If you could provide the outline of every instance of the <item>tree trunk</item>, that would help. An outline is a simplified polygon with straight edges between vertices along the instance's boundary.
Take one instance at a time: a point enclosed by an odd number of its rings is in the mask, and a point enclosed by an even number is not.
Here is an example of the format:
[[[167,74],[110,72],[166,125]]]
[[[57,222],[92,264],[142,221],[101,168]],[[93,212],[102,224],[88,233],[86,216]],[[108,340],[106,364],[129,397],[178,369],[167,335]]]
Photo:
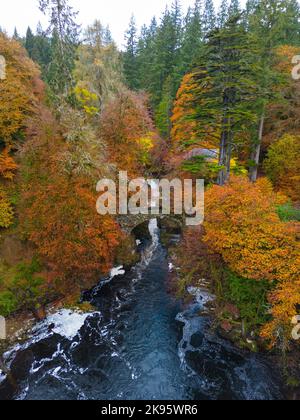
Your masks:
[[[251,182],[256,182],[257,180],[258,174],[258,170],[260,159],[261,148],[263,135],[265,117],[264,112],[261,117],[259,127],[258,138],[257,142],[254,146],[253,144],[253,149],[251,155],[251,160],[253,164],[250,169],[249,177]]]
[[[219,166],[222,167],[219,173],[218,178],[218,185],[222,186],[225,184],[226,180],[226,174],[227,150],[228,134],[226,130],[224,130],[221,135],[220,149],[219,162]]]

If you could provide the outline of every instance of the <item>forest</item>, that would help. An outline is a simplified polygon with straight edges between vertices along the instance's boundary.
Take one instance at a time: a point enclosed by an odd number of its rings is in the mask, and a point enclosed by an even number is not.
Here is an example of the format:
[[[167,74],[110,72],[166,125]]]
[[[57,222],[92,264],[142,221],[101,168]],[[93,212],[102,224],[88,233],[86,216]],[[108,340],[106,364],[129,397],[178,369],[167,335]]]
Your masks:
[[[205,277],[215,298],[214,325],[241,349],[274,355],[289,389],[300,389],[299,343],[291,334],[300,314],[300,74],[297,70],[300,59],[300,6],[297,0],[248,0],[245,5],[236,0],[223,0],[218,8],[213,0],[196,0],[186,13],[178,0],[174,0],[160,18],[153,17],[149,26],[138,27],[134,16],[130,19],[123,50],[114,42],[110,29],[97,20],[85,29],[78,22],[78,16],[68,0],[38,0],[37,5],[48,19],[48,27],[28,28],[26,36],[19,35],[17,27],[12,37],[0,28],[0,54],[5,60],[5,77],[0,78],[0,315],[10,319],[29,312],[39,321],[45,318],[47,306],[59,301],[66,308],[91,308],[81,300],[82,293],[92,288],[116,266],[133,267],[138,259],[134,237],[123,230],[116,215],[99,216],[96,211],[96,185],[100,178],[117,179],[120,171],[127,171],[130,177],[205,179],[205,222],[199,227],[182,227],[180,242],[169,250],[172,262],[177,268],[170,281],[173,294],[184,302],[189,302],[188,290]]]

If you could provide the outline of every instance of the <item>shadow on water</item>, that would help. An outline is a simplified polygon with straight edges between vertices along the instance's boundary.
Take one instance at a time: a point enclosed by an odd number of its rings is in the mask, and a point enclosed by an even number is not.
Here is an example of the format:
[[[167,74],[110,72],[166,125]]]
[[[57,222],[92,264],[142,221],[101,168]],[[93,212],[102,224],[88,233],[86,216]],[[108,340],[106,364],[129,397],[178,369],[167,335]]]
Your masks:
[[[6,362],[19,387],[17,394],[6,378],[0,386],[0,399],[59,400],[95,399],[100,400],[196,400],[281,399],[280,387],[270,368],[263,359],[258,356],[241,352],[211,332],[209,318],[197,315],[208,296],[196,290],[194,303],[182,313],[179,303],[167,291],[167,282],[169,269],[166,251],[160,243],[157,223],[154,219],[149,225],[151,240],[144,240],[141,246],[142,260],[129,273],[112,276],[95,288],[88,296],[98,312],[83,317],[67,311],[61,312],[36,327],[30,341],[6,354]]]

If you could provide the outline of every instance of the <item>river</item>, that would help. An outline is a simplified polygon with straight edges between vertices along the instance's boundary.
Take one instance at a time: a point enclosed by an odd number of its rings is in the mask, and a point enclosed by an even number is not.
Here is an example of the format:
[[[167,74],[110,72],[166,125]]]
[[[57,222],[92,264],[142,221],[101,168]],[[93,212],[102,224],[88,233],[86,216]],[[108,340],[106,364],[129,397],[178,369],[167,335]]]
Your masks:
[[[13,389],[4,375],[0,376],[0,399],[37,400],[225,400],[264,400],[281,399],[280,385],[271,368],[262,356],[240,351],[210,331],[210,317],[198,314],[210,297],[207,292],[196,289],[189,289],[195,301],[187,308],[182,308],[179,303],[168,291],[169,266],[167,252],[160,242],[157,222],[154,218],[149,225],[152,240],[143,240],[140,246],[142,255],[141,262],[126,274],[121,268],[113,270],[110,276],[86,296],[96,308],[96,312],[83,315],[72,311],[62,310],[52,315],[35,327],[29,340],[5,354],[5,359],[17,384]]]

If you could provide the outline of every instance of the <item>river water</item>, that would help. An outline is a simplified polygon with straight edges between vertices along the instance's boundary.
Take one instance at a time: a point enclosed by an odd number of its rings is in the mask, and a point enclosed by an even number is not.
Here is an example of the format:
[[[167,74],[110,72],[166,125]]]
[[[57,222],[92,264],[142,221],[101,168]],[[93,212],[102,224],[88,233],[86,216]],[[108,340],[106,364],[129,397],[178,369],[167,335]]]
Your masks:
[[[97,312],[83,315],[71,311],[63,310],[51,316],[44,322],[36,326],[29,341],[7,353],[5,357],[6,363],[10,368],[16,383],[13,388],[0,370],[0,399],[43,400],[198,400],[260,400],[281,399],[280,385],[271,368],[264,359],[257,355],[241,352],[210,331],[210,317],[199,315],[200,310],[210,298],[208,292],[190,288],[190,292],[195,301],[185,310],[168,292],[169,265],[166,251],[161,244],[156,220],[152,220],[149,225],[152,241],[143,241],[141,246],[142,261],[127,274],[120,268],[114,270],[108,278],[86,296],[97,308]]]

